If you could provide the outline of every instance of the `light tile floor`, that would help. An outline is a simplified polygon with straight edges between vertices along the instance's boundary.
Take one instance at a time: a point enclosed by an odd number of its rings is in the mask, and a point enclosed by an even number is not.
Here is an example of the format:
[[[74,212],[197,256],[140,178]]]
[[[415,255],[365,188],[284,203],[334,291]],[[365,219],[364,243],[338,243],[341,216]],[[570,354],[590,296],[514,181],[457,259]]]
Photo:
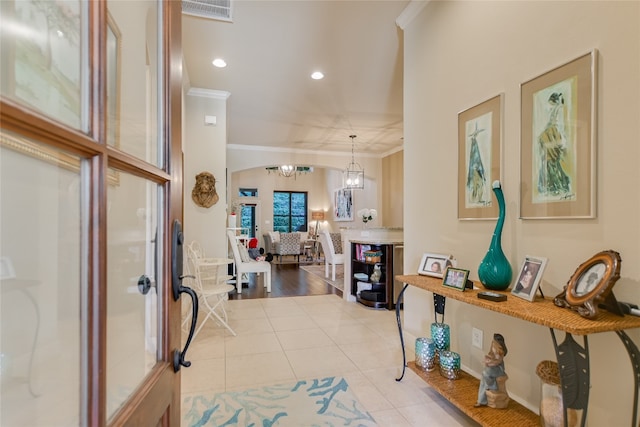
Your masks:
[[[402,354],[394,311],[369,309],[359,304],[347,302],[335,295],[310,296],[227,301],[229,323],[238,335],[234,337],[223,327],[209,322],[191,344],[186,359],[192,362],[192,367],[182,370],[182,396],[221,392],[327,376],[343,376],[361,403],[381,427],[428,426],[478,426],[408,369],[402,382],[395,381],[402,369]],[[413,344],[407,344],[407,358],[413,360]]]

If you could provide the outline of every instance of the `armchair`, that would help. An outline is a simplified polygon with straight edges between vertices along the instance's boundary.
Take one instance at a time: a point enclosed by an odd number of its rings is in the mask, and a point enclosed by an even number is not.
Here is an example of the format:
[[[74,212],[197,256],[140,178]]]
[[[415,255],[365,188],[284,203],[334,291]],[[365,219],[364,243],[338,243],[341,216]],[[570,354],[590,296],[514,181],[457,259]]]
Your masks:
[[[331,237],[328,231],[324,230],[319,234],[318,238],[321,244],[324,253],[325,263],[325,277],[329,278],[329,265],[332,264],[332,280],[336,281],[335,280],[336,265],[344,265],[344,254],[340,253],[341,254],[336,253]]]
[[[303,253],[304,247],[304,242],[301,242],[301,233],[297,232],[291,233],[280,233],[280,241],[275,243],[275,250],[274,254],[279,256],[280,262],[282,261],[282,256],[287,255],[293,255],[297,257],[298,263],[300,255]]]

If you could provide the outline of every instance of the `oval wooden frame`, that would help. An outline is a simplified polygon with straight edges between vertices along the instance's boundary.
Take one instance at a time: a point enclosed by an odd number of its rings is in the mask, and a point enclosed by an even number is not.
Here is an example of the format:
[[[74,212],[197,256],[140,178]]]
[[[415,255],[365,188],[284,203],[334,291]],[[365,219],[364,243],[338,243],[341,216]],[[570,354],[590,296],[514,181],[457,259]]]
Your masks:
[[[559,306],[568,307],[576,311],[581,315],[588,318],[596,318],[597,312],[598,304],[603,303],[609,296],[614,285],[620,277],[621,258],[618,252],[611,250],[606,250],[598,253],[580,265],[575,271],[567,283],[563,292],[554,299],[554,303]],[[577,287],[581,282],[583,278],[592,268],[599,264],[605,264],[605,269],[604,274],[597,284],[588,292],[583,295],[578,295],[576,292]]]

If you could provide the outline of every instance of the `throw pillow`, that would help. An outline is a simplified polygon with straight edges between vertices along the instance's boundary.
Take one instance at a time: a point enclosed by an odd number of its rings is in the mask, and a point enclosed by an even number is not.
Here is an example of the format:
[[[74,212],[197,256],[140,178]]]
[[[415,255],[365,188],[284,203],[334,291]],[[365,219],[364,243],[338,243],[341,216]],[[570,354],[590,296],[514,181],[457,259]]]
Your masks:
[[[272,243],[276,244],[275,243],[280,241],[280,234],[277,230],[276,232],[269,232],[270,237],[272,242]]]
[[[238,247],[240,255],[242,262],[249,262],[251,261],[251,257],[249,255],[248,250],[244,245],[240,244],[238,244]]]
[[[341,233],[337,232],[338,233],[330,233],[331,240],[334,247],[334,250],[336,254],[343,254],[342,245]]]

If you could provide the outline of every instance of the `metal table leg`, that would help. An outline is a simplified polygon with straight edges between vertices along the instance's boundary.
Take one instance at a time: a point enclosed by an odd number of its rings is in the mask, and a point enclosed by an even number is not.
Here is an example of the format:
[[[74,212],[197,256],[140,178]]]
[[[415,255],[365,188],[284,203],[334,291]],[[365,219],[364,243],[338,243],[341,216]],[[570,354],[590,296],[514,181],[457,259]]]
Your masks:
[[[638,348],[624,331],[616,331],[617,334],[623,342],[631,360],[634,377],[634,404],[632,420],[632,427],[636,427],[638,424],[638,399],[640,392],[640,352]]]
[[[590,379],[588,343],[587,336],[583,336],[583,346],[577,343],[569,333],[565,333],[565,339],[562,343],[558,345],[554,330],[550,328],[559,368],[562,391],[563,403],[564,426],[568,427],[568,422],[567,409],[581,410],[582,414],[580,426],[584,427],[586,424],[589,395]]]
[[[403,295],[405,291],[409,285],[405,284],[403,288],[399,294],[396,303],[396,319],[398,327],[403,357],[403,362],[402,373],[399,378],[396,378],[396,381],[400,381],[403,379],[407,365],[406,358],[406,353],[404,344],[404,340],[402,330],[402,326],[400,316],[400,308],[402,304]]]

